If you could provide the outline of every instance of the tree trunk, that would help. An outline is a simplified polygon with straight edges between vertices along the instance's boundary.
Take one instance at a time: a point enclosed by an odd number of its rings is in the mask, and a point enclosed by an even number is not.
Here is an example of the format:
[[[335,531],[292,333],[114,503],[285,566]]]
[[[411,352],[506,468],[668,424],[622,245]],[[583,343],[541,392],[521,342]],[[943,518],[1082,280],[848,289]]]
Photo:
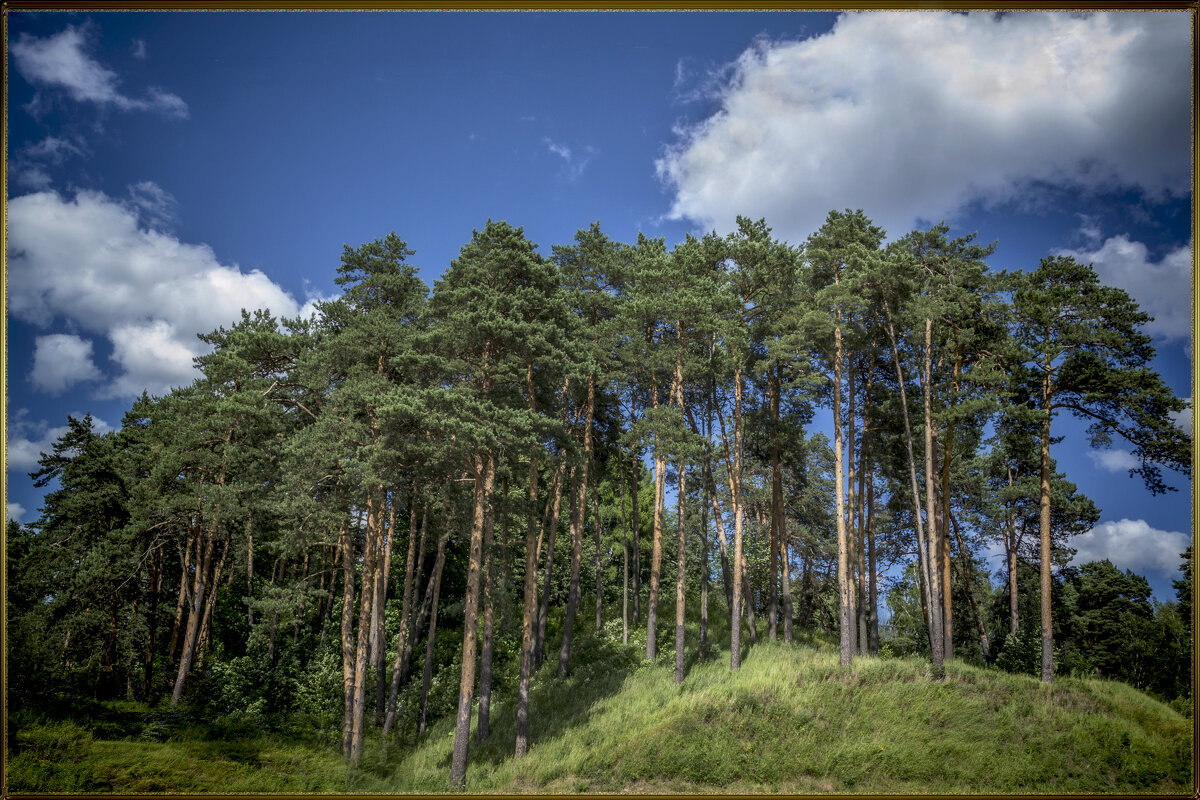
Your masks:
[[[641,624],[641,607],[640,598],[641,588],[639,502],[641,462],[640,455],[636,446],[633,447],[632,470],[630,474],[632,543],[633,563],[633,620],[635,625]],[[635,403],[634,396],[631,389],[630,414],[631,428],[636,424]]]
[[[495,573],[494,512],[490,506],[485,513],[483,550],[485,559],[483,585],[483,625],[482,648],[480,659],[479,692],[479,716],[476,734],[476,744],[481,744],[489,737],[490,727],[490,707],[493,649],[495,590]],[[502,491],[501,498],[506,493]]]
[[[344,691],[343,746],[344,757],[348,758],[350,753],[354,676],[353,664],[354,654],[354,645],[352,639],[354,588],[354,532],[343,522],[341,537],[343,573],[343,598],[341,628],[342,662],[343,667]]]
[[[579,468],[578,494],[571,516],[572,556],[570,589],[564,624],[564,632],[558,667],[558,677],[563,680],[567,675],[574,622],[581,596],[580,575],[583,530],[587,507],[588,471],[592,453],[592,428],[595,406],[595,378],[589,375],[587,393],[586,419],[584,429],[583,460]]]
[[[603,586],[602,579],[603,575],[600,551],[601,547],[601,523],[598,484],[598,479],[593,487],[594,533],[594,541],[595,555],[594,559],[595,573],[595,629],[599,633],[602,623],[602,590]]]
[[[780,543],[784,527],[783,514],[782,473],[779,436],[781,383],[779,375],[779,366],[775,365],[769,372],[768,393],[770,428],[769,440],[771,467],[771,506],[769,548],[769,565],[768,623],[769,639],[774,642],[777,637],[778,599],[777,585],[780,557]]]
[[[1008,571],[1007,580],[1009,593],[1010,619],[1010,631],[1014,636],[1018,633],[1019,625],[1017,579],[1017,532],[1013,512],[1010,504],[1006,502],[1006,523],[1005,536],[1006,562]],[[1014,482],[1011,466],[1008,470],[1008,484],[1011,490]]]
[[[931,642],[931,661],[933,648],[933,631],[940,629],[940,620],[935,620],[934,604],[931,597],[930,582],[930,556],[923,527],[920,506],[920,496],[917,478],[910,418],[906,398],[906,390],[894,327],[890,317],[890,311],[885,304],[885,310],[888,315],[887,330],[892,350],[900,395],[905,432],[906,453],[909,467],[915,529],[918,549],[919,578],[922,605]],[[940,661],[934,661],[935,667],[940,668]]]
[[[741,489],[742,477],[742,370],[740,365],[734,369],[734,393],[735,397],[734,440],[730,477],[734,523],[733,584],[733,601],[731,611],[731,669],[740,669],[741,621],[743,596],[744,564],[743,539],[743,514]]]
[[[943,677],[944,644],[942,612],[941,559],[934,493],[935,481],[931,387],[932,373],[931,351],[932,347],[932,319],[926,318],[925,323],[925,339],[923,385],[926,500],[926,522],[928,530],[930,567],[929,573],[930,610],[933,621],[930,630],[932,662],[935,678]]]
[[[622,534],[622,644],[628,645],[629,621],[629,553],[628,530],[624,495],[622,491],[621,496]]]
[[[378,723],[383,721],[386,705],[386,695],[388,687],[386,676],[386,624],[385,613],[387,597],[387,588],[390,577],[390,568],[396,533],[395,521],[396,507],[400,499],[393,489],[386,532],[386,544],[383,544],[383,566],[377,580],[372,615],[372,631],[371,654],[376,676],[376,696],[375,711]]]
[[[661,574],[662,543],[665,491],[665,446],[660,433],[656,431],[654,435],[654,468],[655,472],[650,581],[647,608],[647,636],[645,654],[646,659],[652,661],[656,658],[657,610]],[[658,409],[658,388],[656,384],[651,389],[652,409]]]
[[[540,602],[535,653],[534,672],[540,667],[544,660],[545,638],[548,618],[549,602],[556,535],[558,531],[563,483],[562,479],[566,464],[565,453],[560,456],[560,461],[556,471],[553,491],[554,496],[552,509],[548,527],[546,565],[543,580],[543,590]],[[567,477],[568,493],[573,492],[576,467],[572,466]]]
[[[405,649],[410,649],[411,637],[416,633],[409,627],[414,589],[415,568],[419,557],[423,557],[423,552],[418,554],[416,547],[417,490],[418,484],[414,477],[409,504],[409,527],[400,623],[388,697],[386,713],[383,726],[383,735],[388,736],[394,724]],[[423,551],[428,518],[426,500],[421,527],[421,550]]]
[[[1042,387],[1042,413],[1040,444],[1040,504],[1039,508],[1040,524],[1040,606],[1042,641],[1041,666],[1041,681],[1049,684],[1054,678],[1051,602],[1051,562],[1050,497],[1051,475],[1050,463],[1051,417],[1051,362],[1046,358]]]
[[[851,665],[854,648],[850,598],[849,552],[845,513],[845,488],[844,484],[845,458],[841,413],[841,404],[843,352],[839,311],[839,323],[834,330],[835,351],[833,369],[833,407],[835,470],[835,508],[837,532],[837,575],[839,595],[839,642],[840,666],[847,667]]]
[[[700,552],[701,586],[700,610],[699,645],[700,658],[706,658],[708,631],[708,609],[709,575],[707,528],[707,512],[704,504],[701,500]]]
[[[686,460],[681,458],[678,467],[677,507],[678,511],[677,558],[675,633],[675,685],[682,684],[684,677],[685,617],[686,539],[685,511],[686,501]]]
[[[420,704],[420,715],[418,731],[419,735],[424,734],[426,727],[426,715],[428,696],[431,683],[431,673],[437,622],[437,609],[440,592],[440,582],[445,560],[445,547],[448,540],[448,535],[443,535],[439,540],[436,559],[430,583],[432,590],[432,610],[430,614],[427,642],[422,681],[422,690]]]
[[[367,499],[367,523],[364,544],[363,569],[359,602],[358,625],[354,670],[351,719],[350,751],[348,760],[351,765],[358,765],[361,761],[363,742],[363,730],[365,722],[365,695],[371,631],[370,621],[376,583],[376,573],[378,568],[382,521],[382,511],[380,499],[376,490],[369,493]]]
[[[143,666],[142,699],[147,703],[151,702],[150,697],[152,685],[153,661],[158,623],[158,612],[163,580],[162,551],[152,544],[151,565],[151,576],[149,581],[150,593],[150,608],[147,620],[147,641]]]
[[[847,424],[846,439],[847,459],[846,463],[848,496],[847,505],[848,588],[851,649],[861,655],[864,650],[864,643],[859,635],[861,605],[859,600],[862,581],[857,504],[856,478],[857,474],[856,449],[856,389],[854,361],[852,357],[846,360],[848,385],[847,392]]]
[[[867,518],[866,524],[867,546],[868,592],[868,605],[870,617],[869,632],[869,647],[871,655],[879,655],[879,635],[878,598],[876,578],[877,567],[874,532],[874,480],[872,476],[867,482],[866,490]],[[873,466],[869,445],[868,452],[868,476]]]
[[[490,502],[494,480],[494,466],[490,453],[475,456],[474,470],[476,474],[464,614],[464,632],[458,706],[449,781],[452,788],[460,788],[465,784],[477,649],[477,631],[485,509]]]
[[[186,628],[183,637],[183,647],[176,679],[173,689],[171,703],[172,707],[177,706],[181,697],[187,675],[191,669],[194,658],[208,587],[208,572],[215,545],[215,531],[208,529],[203,535],[203,555],[197,560],[192,589],[190,593],[190,607],[188,611]]]

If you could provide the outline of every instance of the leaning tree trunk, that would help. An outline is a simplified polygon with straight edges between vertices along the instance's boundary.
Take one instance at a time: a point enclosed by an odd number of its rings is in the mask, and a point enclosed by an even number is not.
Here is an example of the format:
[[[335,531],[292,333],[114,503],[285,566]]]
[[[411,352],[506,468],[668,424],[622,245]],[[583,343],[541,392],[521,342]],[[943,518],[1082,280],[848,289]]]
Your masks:
[[[204,541],[203,555],[197,562],[190,598],[186,627],[183,637],[183,649],[171,699],[172,708],[177,706],[182,695],[187,675],[190,671],[195,655],[210,579],[209,573],[211,566],[216,534],[210,527],[202,536]]]

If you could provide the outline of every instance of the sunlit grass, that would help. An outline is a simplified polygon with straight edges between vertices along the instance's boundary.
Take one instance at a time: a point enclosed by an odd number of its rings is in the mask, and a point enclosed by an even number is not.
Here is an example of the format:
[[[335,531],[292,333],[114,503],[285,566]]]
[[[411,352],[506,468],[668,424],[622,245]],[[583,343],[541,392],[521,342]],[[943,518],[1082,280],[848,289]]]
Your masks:
[[[689,653],[686,679],[676,687],[673,676],[673,615],[664,617],[657,662],[643,662],[644,630],[621,646],[619,619],[597,634],[587,623],[576,637],[568,679],[557,680],[557,648],[548,648],[546,662],[535,677],[531,697],[532,748],[522,760],[512,758],[516,713],[510,697],[493,698],[491,737],[479,746],[472,739],[467,792],[710,792],[1191,793],[1191,722],[1163,704],[1121,683],[1065,677],[1046,687],[1036,679],[958,663],[948,664],[945,681],[932,681],[927,664],[917,659],[856,658],[850,669],[839,668],[835,646],[808,636],[792,647],[763,641],[747,649],[739,672],[730,673],[728,650],[713,649],[703,661]],[[262,731],[250,720],[166,725],[162,713],[141,707],[146,719],[139,731],[62,722],[28,726],[18,732],[21,749],[8,763],[9,791],[188,792],[445,792],[453,734],[453,718],[442,717],[419,740],[399,741],[385,754],[374,731],[369,731],[362,766],[351,770],[342,762],[336,721],[302,720]],[[712,619],[712,642],[727,640],[727,623]],[[688,619],[688,648],[696,646],[696,622]],[[122,712],[137,719],[137,706]]]

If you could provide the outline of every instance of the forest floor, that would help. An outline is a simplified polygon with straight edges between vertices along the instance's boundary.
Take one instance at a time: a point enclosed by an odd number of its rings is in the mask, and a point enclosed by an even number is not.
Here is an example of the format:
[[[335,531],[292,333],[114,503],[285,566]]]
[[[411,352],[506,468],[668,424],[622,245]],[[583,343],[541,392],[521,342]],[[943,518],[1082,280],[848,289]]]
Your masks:
[[[739,671],[731,674],[727,649],[705,660],[689,659],[683,684],[674,684],[673,651],[664,652],[656,662],[642,662],[635,647],[588,634],[577,638],[575,668],[564,682],[552,676],[557,662],[544,664],[531,692],[532,749],[520,760],[512,758],[516,710],[507,698],[493,699],[491,736],[481,745],[472,741],[466,791],[509,793],[708,793],[1032,793],[1192,794],[1192,720],[1121,682],[1061,677],[1047,687],[1034,678],[957,663],[947,665],[945,681],[931,681],[928,664],[916,658],[860,658],[843,671],[832,646],[812,639],[793,647],[762,642],[749,649]],[[342,763],[337,722],[293,716],[262,725],[240,715],[236,724],[130,703],[110,703],[89,721],[44,721],[21,726],[7,761],[7,792],[221,793],[258,792],[446,792],[453,732],[453,717],[439,719],[424,736],[382,753],[378,737],[369,732],[362,766],[350,770]]]

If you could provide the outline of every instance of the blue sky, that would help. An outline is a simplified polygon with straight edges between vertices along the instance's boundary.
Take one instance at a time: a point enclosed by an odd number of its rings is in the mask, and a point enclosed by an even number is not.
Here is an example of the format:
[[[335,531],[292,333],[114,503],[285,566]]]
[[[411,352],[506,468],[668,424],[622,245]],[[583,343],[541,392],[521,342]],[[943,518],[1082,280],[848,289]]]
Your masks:
[[[395,231],[417,251],[412,260],[430,286],[477,227],[494,217],[522,226],[545,254],[595,219],[615,239],[632,242],[640,231],[675,244],[688,232],[729,231],[737,214],[765,218],[782,238],[801,243],[832,208],[862,208],[893,237],[938,219],[999,245],[990,262],[995,269],[1031,268],[1050,253],[1069,252],[1130,293],[1156,318],[1157,367],[1180,397],[1191,397],[1190,17],[1185,13],[1062,14],[578,13],[13,13],[8,16],[8,512],[24,522],[36,518],[40,500],[26,475],[70,414],[88,413],[115,426],[134,395],[191,381],[197,333],[230,323],[245,304],[292,316],[336,292],[332,280],[341,250]],[[1190,533],[1190,485],[1177,478],[1180,493],[1152,498],[1126,471],[1120,451],[1091,453],[1077,424],[1062,418],[1058,463],[1103,510],[1101,526],[1076,542],[1082,557],[1105,557],[1147,576],[1164,600]]]

